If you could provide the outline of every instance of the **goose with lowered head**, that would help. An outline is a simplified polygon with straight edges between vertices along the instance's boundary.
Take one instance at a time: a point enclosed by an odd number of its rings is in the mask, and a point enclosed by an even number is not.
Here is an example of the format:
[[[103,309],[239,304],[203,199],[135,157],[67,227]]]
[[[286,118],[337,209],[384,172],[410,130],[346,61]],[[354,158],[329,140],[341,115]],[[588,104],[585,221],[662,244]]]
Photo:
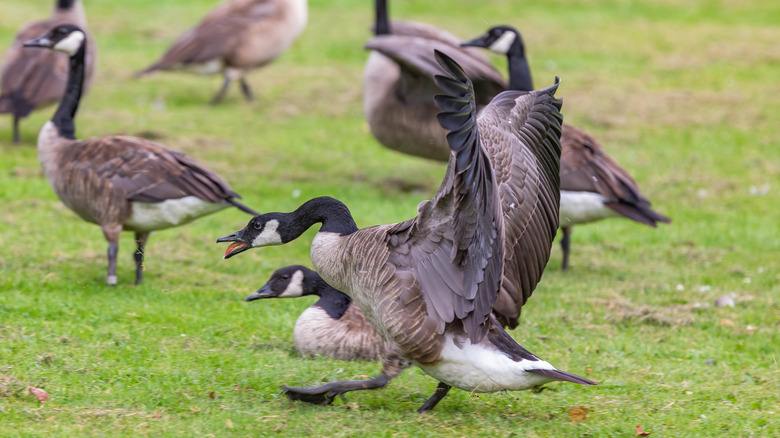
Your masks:
[[[34,109],[59,102],[65,90],[68,70],[68,57],[60,53],[27,49],[23,45],[25,41],[43,34],[56,25],[70,23],[81,27],[89,41],[86,55],[85,88],[89,87],[94,70],[96,53],[91,34],[86,31],[86,18],[83,5],[80,0],[57,0],[52,13],[49,19],[30,23],[19,30],[12,45],[7,51],[0,68],[0,114],[5,113],[11,114],[13,118],[13,141],[18,144],[20,140],[19,123],[20,119],[27,117]]]
[[[136,284],[142,282],[145,248],[150,232],[184,224],[202,216],[233,206],[253,215],[258,214],[236,200],[238,196],[221,177],[186,155],[145,139],[129,136],[107,136],[78,140],[75,136],[74,118],[79,105],[84,81],[86,48],[88,41],[84,32],[75,25],[66,24],[57,26],[41,37],[26,42],[25,47],[39,47],[66,53],[70,58],[67,88],[53,117],[41,129],[38,140],[38,158],[54,191],[62,202],[84,220],[99,225],[108,244],[108,267],[106,281],[107,285],[115,285],[119,236],[122,231],[134,231],[137,248],[134,256],[136,264]]]
[[[561,194],[560,205],[560,225],[563,235],[561,242],[563,256],[562,269],[567,270],[569,266],[570,243],[573,226],[592,222],[611,217],[624,217],[655,228],[657,222],[669,223],[670,219],[652,210],[651,204],[642,194],[634,179],[606,153],[598,142],[586,132],[564,123],[560,140],[562,146],[560,181]],[[508,56],[509,90],[533,91],[531,72],[526,58],[525,47],[520,33],[511,26],[497,26],[475,39],[461,43],[465,46],[480,47]]]
[[[558,220],[558,169],[561,101],[553,98],[557,85],[535,92],[506,91],[498,96],[477,116],[473,86],[463,70],[452,59],[437,51],[436,57],[444,74],[436,79],[444,93],[435,99],[443,111],[438,119],[447,130],[452,155],[443,181],[433,200],[419,204],[417,217],[400,223],[358,229],[347,207],[336,199],[325,197],[311,199],[292,213],[269,213],[254,217],[244,229],[216,241],[232,242],[225,252],[226,259],[254,247],[289,243],[318,222],[321,226],[311,246],[311,259],[323,280],[350,295],[393,352],[439,381],[437,389],[418,411],[431,410],[453,386],[467,391],[488,392],[529,389],[557,379],[592,386],[592,381],[558,369],[524,349],[506,333],[492,313],[497,300],[509,289],[528,299],[548,259]],[[388,382],[384,374],[366,381],[333,382],[314,388],[284,387],[290,399],[329,405],[337,395],[349,391],[382,387]],[[513,205],[508,212],[503,211],[503,202]]]

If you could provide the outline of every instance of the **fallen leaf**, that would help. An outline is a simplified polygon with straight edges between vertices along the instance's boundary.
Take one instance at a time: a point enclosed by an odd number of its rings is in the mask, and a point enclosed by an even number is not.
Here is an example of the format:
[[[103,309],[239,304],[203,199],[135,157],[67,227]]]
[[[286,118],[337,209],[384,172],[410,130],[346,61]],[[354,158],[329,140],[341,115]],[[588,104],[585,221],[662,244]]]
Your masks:
[[[721,319],[720,321],[720,325],[731,326],[736,326],[736,324],[732,321],[728,319]]]
[[[371,377],[367,375],[360,375],[359,377],[363,379],[367,379]]]
[[[225,424],[226,428],[231,429],[234,427],[233,424],[233,422],[229,419],[227,419]]]
[[[31,387],[27,388],[29,389],[30,393],[37,397],[38,401],[42,403],[50,397],[50,394],[49,394],[43,390],[37,388]]]
[[[208,397],[211,399],[215,399],[217,396],[216,392],[213,391],[209,393]]]
[[[570,409],[568,413],[572,421],[584,421],[587,417],[589,411],[587,407],[583,406],[575,406]]]
[[[46,422],[50,422],[54,420],[56,418],[52,416],[53,417],[49,417],[44,420]]]
[[[639,436],[648,436],[652,433],[644,431],[640,423],[636,427],[636,435]]]
[[[585,375],[590,375],[592,373],[592,369],[590,368],[586,368],[585,373],[587,374]]]

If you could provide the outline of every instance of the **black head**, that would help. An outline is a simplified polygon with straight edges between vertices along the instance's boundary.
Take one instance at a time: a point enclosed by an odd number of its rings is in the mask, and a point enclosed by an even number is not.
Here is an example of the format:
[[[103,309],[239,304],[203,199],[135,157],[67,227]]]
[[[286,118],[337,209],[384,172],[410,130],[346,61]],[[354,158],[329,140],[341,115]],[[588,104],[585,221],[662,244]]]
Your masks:
[[[245,228],[230,235],[218,238],[216,243],[227,242],[232,242],[225,252],[224,257],[226,259],[252,248],[266,246],[279,245],[287,242],[282,239],[282,230],[279,228],[284,228],[281,213],[267,213],[267,214],[259,215],[251,219]]]
[[[318,276],[315,272],[303,266],[297,265],[290,265],[276,270],[266,284],[255,293],[246,298],[246,301],[252,301],[265,298],[291,298],[309,295],[314,295],[318,294]]]
[[[71,56],[76,55],[86,45],[86,35],[79,27],[71,24],[64,24],[56,27],[40,37],[25,42],[23,47],[37,47],[46,48],[65,53]]]
[[[481,47],[498,53],[505,54],[519,50],[523,53],[523,44],[521,36],[517,30],[510,26],[496,26],[489,29],[485,34],[466,42],[462,42],[461,46]]]

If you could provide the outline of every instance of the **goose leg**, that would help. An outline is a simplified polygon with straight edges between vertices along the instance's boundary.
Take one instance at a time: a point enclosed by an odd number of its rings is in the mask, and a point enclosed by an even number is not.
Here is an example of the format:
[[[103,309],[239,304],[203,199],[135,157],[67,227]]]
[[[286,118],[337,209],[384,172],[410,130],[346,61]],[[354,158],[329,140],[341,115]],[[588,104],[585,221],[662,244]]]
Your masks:
[[[561,240],[561,245],[563,256],[562,270],[567,271],[569,267],[569,259],[571,239],[572,227],[568,226],[569,227],[562,227],[563,236]]]
[[[15,114],[14,113],[13,120],[13,140],[14,144],[19,144],[20,142],[19,125],[19,117]]]
[[[223,99],[232,80],[229,76],[226,75],[223,84],[218,92],[211,101],[210,103],[213,105],[220,103]]]
[[[400,375],[402,371],[410,366],[410,363],[397,356],[393,355],[384,358],[382,371],[380,375],[367,380],[355,381],[334,381],[321,386],[305,388],[282,386],[284,394],[291,400],[304,402],[321,405],[330,405],[337,396],[353,391],[378,389],[387,385],[389,381]]]
[[[447,394],[451,388],[451,386],[446,384],[440,381],[435,391],[423,404],[416,412],[421,413],[432,410]]]
[[[150,233],[146,232],[147,233],[135,233],[135,241],[137,247],[134,256],[135,261],[136,265],[136,275],[135,284],[137,285],[141,283],[143,275],[144,264],[145,246],[149,237]]]
[[[107,285],[112,286],[117,285],[117,278],[116,273],[117,265],[118,243],[121,230],[121,225],[110,224],[101,226],[105,238],[109,244],[107,253],[108,261],[108,269],[106,283]]]
[[[242,92],[244,96],[248,102],[252,102],[254,99],[254,97],[247,81],[243,77],[239,79],[239,81]]]

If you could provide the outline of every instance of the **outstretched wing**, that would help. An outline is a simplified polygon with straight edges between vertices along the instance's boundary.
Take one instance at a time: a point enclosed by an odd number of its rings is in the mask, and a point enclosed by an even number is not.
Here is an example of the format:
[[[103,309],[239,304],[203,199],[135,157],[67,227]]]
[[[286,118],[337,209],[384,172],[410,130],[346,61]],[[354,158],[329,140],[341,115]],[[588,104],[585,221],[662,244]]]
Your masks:
[[[489,330],[489,317],[500,288],[503,257],[503,232],[500,206],[490,161],[482,149],[476,123],[476,103],[473,87],[467,75],[453,59],[436,50],[436,58],[441,67],[449,76],[436,76],[436,81],[445,94],[436,96],[436,101],[442,110],[438,121],[450,132],[447,137],[452,153],[445,178],[434,199],[423,203],[418,208],[418,217],[398,225],[388,236],[388,242],[392,249],[391,261],[396,265],[410,270],[418,283],[430,316],[437,322],[439,334],[443,332],[446,324],[459,320],[474,343],[481,340]]]
[[[509,91],[500,94],[480,114],[478,125],[485,149],[493,163],[502,206],[505,233],[504,250],[505,254],[502,289],[496,302],[494,311],[501,324],[513,328],[517,326],[521,308],[533,292],[549,259],[551,247],[558,227],[560,138],[562,118],[560,111],[562,101],[554,97],[558,84],[542,90],[529,92]]]

